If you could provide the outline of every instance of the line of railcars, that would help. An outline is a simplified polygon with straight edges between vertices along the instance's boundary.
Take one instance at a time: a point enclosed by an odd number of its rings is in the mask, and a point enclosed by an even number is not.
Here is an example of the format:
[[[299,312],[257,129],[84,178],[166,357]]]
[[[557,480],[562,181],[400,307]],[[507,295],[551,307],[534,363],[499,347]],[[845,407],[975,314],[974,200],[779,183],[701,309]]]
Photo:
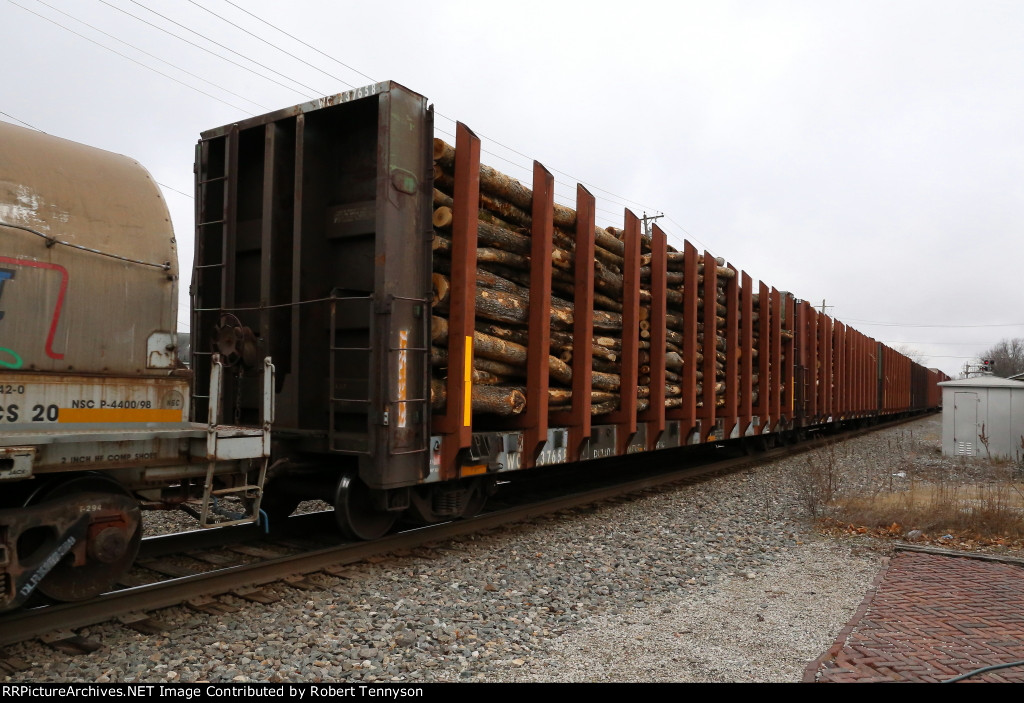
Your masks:
[[[928,369],[787,293],[759,282],[687,242],[681,252],[672,251],[659,227],[647,238],[628,209],[617,237],[622,249],[621,341],[617,407],[594,414],[590,355],[573,357],[570,406],[549,404],[553,233],[576,255],[562,276],[571,275],[572,338],[592,339],[597,289],[594,278],[594,198],[580,185],[571,229],[564,220],[567,209],[554,204],[552,175],[537,162],[526,211],[530,218],[527,280],[529,340],[522,344],[524,409],[511,417],[474,409],[476,340],[482,328],[476,308],[480,222],[494,214],[481,209],[481,182],[480,141],[468,127],[458,124],[449,189],[452,215],[444,269],[449,286],[445,335],[438,335],[433,278],[439,266],[432,213],[437,197],[433,112],[425,98],[393,82],[383,82],[204,132],[196,150],[196,244],[193,286],[193,412],[204,418],[210,363],[216,353],[236,364],[226,383],[223,411],[241,425],[259,417],[260,359],[271,357],[276,369],[272,461],[263,504],[272,521],[309,497],[334,503],[340,526],[354,537],[371,538],[383,533],[403,514],[428,522],[467,515],[479,509],[495,481],[526,469],[721,441],[771,442],[776,437],[938,408],[941,371]],[[719,302],[715,324],[703,316],[703,300]],[[667,372],[681,391],[669,402],[664,392]],[[667,348],[675,349],[682,363],[667,371]],[[666,296],[672,296],[681,314],[666,313]],[[640,361],[647,362],[645,385],[637,381]],[[669,261],[681,263],[668,284]]]
[[[126,158],[0,122],[0,610],[15,608],[37,594],[56,600],[85,599],[110,588],[130,566],[139,546],[142,510],[185,507],[205,526],[281,518],[305,498],[327,499],[346,533],[364,539],[384,534],[400,515],[428,523],[478,512],[496,480],[524,470],[713,442],[770,442],[783,435],[937,408],[942,372],[923,368],[903,355],[688,244],[673,252],[659,228],[643,237],[637,218],[626,210],[621,232],[594,228],[594,198],[580,185],[575,210],[554,204],[552,175],[535,163],[533,189],[512,182],[530,225],[512,234],[529,247],[517,295],[529,301],[520,345],[501,343],[520,354],[514,412],[498,415],[475,406],[480,384],[474,359],[485,356],[476,304],[482,218],[480,141],[460,123],[448,183],[452,222],[442,238],[434,230],[436,148],[432,109],[421,95],[387,81],[208,131],[196,146],[196,235],[192,290],[191,370],[178,361],[176,243],[161,193],[143,168]],[[614,375],[583,352],[552,381],[550,346],[555,336],[592,340],[595,318],[619,324]],[[618,298],[599,286],[596,241],[617,250]],[[551,329],[552,302],[573,312],[569,329]],[[442,317],[433,297],[441,269],[449,298]],[[443,263],[434,247],[443,239],[451,245]],[[615,388],[591,395],[597,377]]]

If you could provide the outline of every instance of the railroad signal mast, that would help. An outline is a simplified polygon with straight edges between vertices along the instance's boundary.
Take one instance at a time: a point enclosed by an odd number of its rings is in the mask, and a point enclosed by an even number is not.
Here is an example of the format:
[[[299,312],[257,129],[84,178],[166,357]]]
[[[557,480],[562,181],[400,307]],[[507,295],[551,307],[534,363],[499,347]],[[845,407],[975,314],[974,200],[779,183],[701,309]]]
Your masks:
[[[982,359],[979,364],[965,363],[963,372],[964,378],[969,378],[973,376],[990,376],[994,374],[994,359]]]

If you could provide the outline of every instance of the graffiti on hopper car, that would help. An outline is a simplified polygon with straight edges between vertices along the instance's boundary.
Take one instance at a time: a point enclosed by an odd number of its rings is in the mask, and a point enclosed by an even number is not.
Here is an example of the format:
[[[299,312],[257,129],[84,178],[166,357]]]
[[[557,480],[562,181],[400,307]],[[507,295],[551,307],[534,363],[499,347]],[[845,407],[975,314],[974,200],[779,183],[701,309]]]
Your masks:
[[[55,339],[62,309],[67,291],[69,277],[67,269],[57,264],[24,259],[0,256],[0,263],[12,265],[18,267],[25,267],[55,271],[60,275],[60,279],[57,299],[50,322],[45,343],[45,353],[52,359],[60,360],[64,358],[64,354],[54,350],[53,346]],[[0,346],[0,367],[18,369],[22,367],[23,363],[22,357],[12,349]],[[17,269],[7,268],[0,268],[0,305],[3,305],[3,294],[9,287],[11,281],[15,280]],[[4,310],[0,307],[0,322],[4,316]]]

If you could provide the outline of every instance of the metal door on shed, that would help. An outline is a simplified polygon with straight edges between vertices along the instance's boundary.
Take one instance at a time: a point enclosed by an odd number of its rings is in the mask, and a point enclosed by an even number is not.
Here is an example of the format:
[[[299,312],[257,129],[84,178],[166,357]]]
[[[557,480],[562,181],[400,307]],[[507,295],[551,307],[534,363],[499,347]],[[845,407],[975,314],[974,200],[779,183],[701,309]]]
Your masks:
[[[955,454],[960,455],[974,456],[977,452],[978,422],[978,407],[979,403],[978,394],[974,392],[954,392],[954,425],[953,438]]]

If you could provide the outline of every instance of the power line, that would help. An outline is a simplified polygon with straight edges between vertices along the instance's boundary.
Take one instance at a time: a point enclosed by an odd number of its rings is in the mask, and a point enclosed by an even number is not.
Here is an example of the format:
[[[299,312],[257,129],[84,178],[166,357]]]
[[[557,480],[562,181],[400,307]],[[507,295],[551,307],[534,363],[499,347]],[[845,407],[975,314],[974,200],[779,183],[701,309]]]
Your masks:
[[[250,115],[255,114],[251,112],[188,84],[174,77],[160,71],[118,51],[102,44],[93,39],[63,25],[57,21],[36,12],[19,4],[13,0],[7,0],[12,4],[73,34],[134,63],[204,95]]]
[[[231,21],[193,0],[187,0],[192,4],[228,24],[269,46],[329,77],[351,88],[355,87],[350,83],[336,76],[289,52],[277,45],[257,35],[251,31]],[[243,10],[247,14],[253,15],[247,11]]]
[[[136,0],[129,0],[129,1],[155,15],[201,38],[265,69],[308,90],[313,91],[314,96],[306,96],[311,98],[317,95],[324,95],[323,91],[317,89],[309,86],[293,78],[286,76],[279,72],[212,39],[144,5]]]
[[[312,99],[313,96],[304,94],[294,88],[272,78],[261,74],[249,67],[217,53],[208,48],[187,39],[165,28],[144,19],[124,9],[112,4],[106,0],[98,0],[103,4],[138,21],[222,60],[248,71],[277,85],[294,91]],[[196,36],[252,63],[280,77],[315,93],[320,91],[278,71],[264,64],[249,58],[231,48],[204,35],[148,7],[137,0],[129,0],[134,4],[147,11],[191,33]],[[193,4],[234,27],[267,45],[344,84],[351,87],[350,83],[319,68],[270,41],[208,9],[191,0]],[[224,1],[265,25],[272,27],[284,35],[346,68],[372,81],[375,80],[366,74],[318,49],[310,44],[276,27],[249,11],[228,0]],[[580,183],[611,198],[620,201],[623,206],[631,205],[651,210],[656,210],[636,201],[617,194],[613,192],[577,178],[566,172],[559,169],[551,169],[552,171],[572,180]],[[159,74],[214,99],[251,115],[252,113],[188,84],[139,62],[132,58],[100,44],[100,46]],[[606,220],[617,223],[621,213],[598,207],[597,211],[601,220]],[[524,159],[531,159],[527,155],[514,148],[485,136],[481,136],[496,145]],[[506,157],[489,150],[484,152],[517,168],[529,171],[529,168]],[[94,30],[98,31],[137,50],[142,51],[131,44],[82,22]],[[77,33],[50,19],[33,12],[44,19],[54,23],[64,29],[95,43],[95,41]],[[174,67],[186,73],[189,73],[172,63],[168,62],[153,55],[143,51],[147,55]],[[566,183],[559,178],[555,182],[574,189],[576,183]],[[562,194],[559,195],[567,203],[571,203],[573,199],[571,195]],[[696,238],[675,221],[668,218],[689,236],[694,239]],[[440,117],[454,123],[455,120],[441,113],[435,113]],[[188,196],[180,191],[170,188],[175,192]],[[613,201],[608,198],[598,196],[603,200]],[[258,103],[250,101],[261,107],[266,108]],[[222,90],[226,89],[211,83]],[[237,94],[226,91],[236,96]],[[193,77],[199,77],[190,73]],[[61,12],[67,16],[71,16]]]
[[[692,239],[699,244],[704,248],[709,251],[711,251],[710,247],[699,239],[693,235],[671,217],[666,215],[666,219],[677,227],[684,232],[687,236]]]
[[[159,31],[163,32],[183,42],[201,50],[215,57],[228,62],[259,77],[274,83],[286,89],[308,98],[312,97],[292,87],[261,74],[249,67],[222,56],[211,50],[176,34],[166,29],[141,18],[121,8],[111,4],[105,0],[97,0],[101,3]]]
[[[317,48],[262,19],[256,15],[246,10],[230,0],[224,0],[224,1],[243,12],[249,15],[258,21],[270,27],[329,59],[371,81],[376,82],[373,78],[329,55]],[[351,84],[345,83],[351,87]]]
[[[251,103],[269,112],[270,108],[220,85],[214,83],[173,63],[163,59],[88,23],[41,0],[35,0],[40,4],[94,30],[143,54],[199,80],[227,93]]]
[[[167,185],[157,182],[158,185],[169,190],[179,194],[190,199],[194,200],[194,196]]]
[[[862,320],[847,318],[847,321],[854,322],[861,324],[880,326],[893,326],[917,328],[949,328],[953,329],[968,328],[1018,327],[1019,326],[1024,326],[1024,322],[1020,323],[1002,323],[998,324],[964,325],[938,324],[939,325],[908,323],[885,322]]]
[[[3,115],[31,129],[45,133],[44,131],[36,127],[13,116],[5,112],[0,111],[0,115]]]
[[[24,125],[29,128],[44,134],[48,134],[48,133],[5,112],[0,111],[0,115],[3,115]],[[194,199],[193,196],[168,185],[162,183],[158,181],[154,180],[155,183],[161,187],[182,195],[190,199]]]
[[[907,341],[899,341],[877,340],[887,344],[900,344],[923,345],[972,346],[985,346],[981,343],[971,342],[929,342]]]
[[[211,10],[200,5],[194,0],[189,0],[190,3],[242,31],[265,44],[352,88],[351,84],[317,67],[301,58],[247,29],[242,27]],[[376,82],[374,78],[335,58],[304,41],[273,25],[251,12],[246,10],[230,0],[224,0],[230,5],[297,42],[371,81]],[[655,209],[638,202],[578,179],[563,171],[552,168],[551,170],[575,181],[620,200],[625,204],[631,204],[646,209]],[[530,157],[515,149],[481,134],[482,137],[523,158],[530,159]],[[525,167],[489,150],[483,150],[488,154],[507,162],[519,168],[529,170]],[[454,123],[454,119],[437,111],[437,115]],[[146,7],[136,0],[130,0],[135,4]],[[603,211],[613,216],[618,214],[610,211]],[[563,184],[571,187],[575,184]]]

